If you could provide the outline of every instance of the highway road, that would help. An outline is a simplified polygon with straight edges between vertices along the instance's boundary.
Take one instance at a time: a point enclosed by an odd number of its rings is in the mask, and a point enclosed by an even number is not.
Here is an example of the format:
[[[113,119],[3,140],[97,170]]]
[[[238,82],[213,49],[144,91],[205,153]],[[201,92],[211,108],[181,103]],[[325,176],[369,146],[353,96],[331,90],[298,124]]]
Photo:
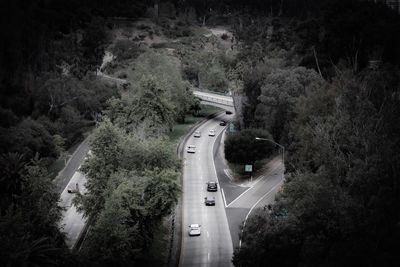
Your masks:
[[[192,136],[187,140],[186,145],[196,145],[196,153],[190,154],[185,151],[183,173],[183,183],[182,187],[183,195],[183,215],[182,245],[180,262],[180,266],[232,266],[231,260],[233,253],[233,246],[225,209],[224,201],[219,187],[218,192],[207,192],[207,187],[206,183],[209,181],[218,181],[214,164],[213,148],[218,136],[222,133],[224,127],[219,125],[219,120],[227,115],[221,115],[202,124],[198,129],[201,133],[201,138],[196,138]],[[189,236],[189,224],[201,224],[201,236]],[[207,196],[214,196],[216,200],[216,206],[205,206],[203,198]],[[215,129],[215,137],[207,136],[210,129]]]

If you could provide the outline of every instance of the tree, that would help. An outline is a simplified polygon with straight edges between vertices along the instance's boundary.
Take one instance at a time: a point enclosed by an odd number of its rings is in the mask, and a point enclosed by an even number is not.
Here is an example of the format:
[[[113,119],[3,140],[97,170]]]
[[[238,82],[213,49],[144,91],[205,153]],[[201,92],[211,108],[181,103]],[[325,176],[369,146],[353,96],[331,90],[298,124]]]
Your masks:
[[[148,171],[140,175],[136,171],[129,172],[122,170],[113,174],[109,181],[108,186],[109,196],[106,201],[105,206],[88,237],[84,252],[90,261],[106,264],[149,264],[156,261],[149,254],[150,248],[154,240],[154,233],[156,228],[160,225],[163,217],[171,212],[177,201],[177,196],[179,192],[179,188],[176,182],[179,173],[172,170],[162,170]]]
[[[144,184],[142,178],[124,172],[114,174],[111,180],[117,188],[111,189],[110,197],[105,202],[104,210],[100,210],[100,215],[88,237],[83,249],[83,253],[89,262],[95,262],[103,264],[131,264],[141,258],[145,251],[141,249],[142,244],[141,235],[136,216],[140,215],[140,210],[144,210],[140,206]]]
[[[84,164],[81,169],[86,174],[87,180],[86,185],[87,191],[84,195],[79,194],[74,199],[74,203],[78,206],[78,210],[83,211],[86,217],[96,218],[103,208],[106,198],[106,194],[107,184],[111,174],[117,171],[120,164],[122,152],[123,150],[121,146],[124,135],[122,131],[116,127],[106,118],[95,131],[93,140],[91,142],[91,148],[93,155]]]
[[[131,135],[125,139],[124,139],[122,147],[124,148],[123,152],[123,156],[121,162],[121,167],[127,170],[135,170],[140,171],[169,168],[175,169],[179,169],[179,163],[175,154],[173,148],[166,138],[150,138],[144,139],[137,135]]]
[[[12,194],[12,198],[5,202],[6,198],[2,193],[1,199],[0,230],[0,236],[2,241],[0,245],[0,264],[6,266],[59,266],[65,261],[68,253],[64,243],[64,237],[57,226],[61,216],[61,208],[57,205],[59,197],[55,191],[42,161],[37,156],[29,162],[21,166],[21,157],[14,154],[8,154],[7,159],[9,169],[11,162],[14,166],[18,165],[16,172],[12,173],[8,172],[2,175],[11,175],[11,177],[19,182],[10,185],[10,179],[6,179],[2,181],[2,185],[12,190],[7,194]],[[3,156],[1,161],[3,166],[6,157]],[[4,183],[9,183],[8,186]]]
[[[225,72],[224,67],[219,64],[215,63],[210,66],[208,64],[203,66],[199,72],[199,86],[204,89],[213,91],[218,92],[226,92],[228,88],[228,82],[225,76]]]
[[[26,118],[16,125],[6,130],[0,144],[0,151],[6,152],[7,151],[12,152],[16,152],[24,155],[28,158],[33,158],[37,152],[43,157],[55,158],[58,156],[56,148],[53,142],[53,138],[43,125],[34,120],[30,118]]]
[[[0,183],[1,201],[0,206],[2,210],[6,210],[21,194],[23,189],[24,179],[22,175],[26,163],[23,155],[16,153],[12,153],[8,152],[10,153],[0,155]]]
[[[250,164],[254,165],[255,161],[269,157],[273,153],[275,145],[271,143],[267,142],[261,142],[255,139],[257,137],[266,138],[272,140],[272,137],[267,131],[259,129],[246,129],[239,132],[236,132],[228,135],[227,139],[225,141],[225,156],[228,161],[232,163],[243,164]]]
[[[36,107],[37,109],[51,118],[54,119],[58,117],[62,108],[73,103],[73,102],[77,100],[79,94],[81,94],[81,88],[80,84],[76,79],[69,77],[45,77],[47,78],[43,85],[37,90],[36,95]]]
[[[249,219],[244,231],[241,251],[235,251],[234,261],[236,265],[259,265],[266,260],[275,265],[288,266],[341,266],[354,265],[373,266],[383,263],[388,266],[396,266],[400,261],[392,247],[398,235],[397,226],[400,220],[400,214],[394,211],[398,206],[398,180],[393,175],[398,172],[396,150],[400,141],[398,137],[393,135],[393,131],[398,132],[398,127],[391,128],[395,120],[391,114],[398,114],[398,98],[375,97],[375,89],[387,96],[393,94],[396,79],[373,80],[373,72],[367,72],[356,76],[350,72],[343,71],[331,84],[320,87],[310,87],[298,103],[296,110],[297,117],[292,123],[294,134],[301,139],[292,145],[293,154],[290,161],[295,167],[292,175],[287,176],[283,192],[278,197],[272,213],[258,213]],[[261,230],[254,235],[255,228]],[[393,84],[389,87],[383,84]],[[381,91],[382,86],[387,89]]]
[[[262,65],[258,65],[255,67],[246,67],[240,68],[239,72],[242,74],[243,80],[243,90],[245,94],[246,98],[243,104],[243,116],[244,124],[245,128],[255,127],[255,112],[256,108],[259,103],[259,97],[261,93],[261,88],[263,84],[266,75],[268,75],[270,71],[268,68],[264,68]]]
[[[315,83],[322,82],[321,78],[313,71],[300,67],[290,70],[276,70],[266,77],[265,81],[261,89],[261,93],[258,99],[259,103],[257,106],[255,113],[255,120],[258,127],[266,129],[273,135],[274,139],[280,141],[284,131],[288,126],[289,122],[294,119],[293,109],[299,97],[305,93],[305,88],[315,82]]]
[[[143,77],[140,84],[141,89],[138,98],[134,101],[133,106],[130,114],[136,117],[136,124],[146,121],[150,123],[149,127],[150,131],[159,132],[164,132],[172,127],[173,119],[174,118],[173,107],[169,101],[168,102],[167,92],[163,86],[160,83],[154,76],[150,76],[146,77]]]
[[[198,114],[201,109],[201,105],[200,107],[201,101],[199,98],[195,97],[192,98],[193,100],[190,106],[189,110],[192,111],[193,115],[198,115]]]

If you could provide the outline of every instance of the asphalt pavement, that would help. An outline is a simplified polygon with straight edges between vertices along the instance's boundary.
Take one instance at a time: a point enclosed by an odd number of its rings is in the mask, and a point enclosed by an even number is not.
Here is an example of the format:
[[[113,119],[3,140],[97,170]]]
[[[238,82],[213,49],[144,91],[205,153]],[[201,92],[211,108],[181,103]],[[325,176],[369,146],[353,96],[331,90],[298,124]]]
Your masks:
[[[279,156],[271,160],[267,165],[268,166],[265,172],[252,180],[244,181],[240,183],[234,181],[224,156],[224,140],[226,136],[223,132],[218,138],[214,148],[214,157],[216,170],[222,191],[224,194],[226,213],[230,230],[233,247],[236,248],[240,246],[240,240],[239,236],[241,232],[241,226],[255,208],[261,208],[274,202],[275,196],[283,182],[284,169],[281,161],[281,157]],[[228,120],[230,118],[225,115],[224,120]]]
[[[87,220],[84,218],[82,213],[78,212],[76,208],[72,203],[72,201],[75,196],[74,191],[78,190],[82,193],[85,192],[86,177],[79,171],[79,169],[89,151],[89,138],[86,138],[78,147],[69,160],[64,168],[53,182],[55,183],[60,196],[59,206],[63,208],[62,218],[59,224],[60,230],[66,234],[66,243],[69,248],[73,249],[81,234]],[[68,192],[68,189],[72,190],[72,193]]]
[[[83,194],[85,190],[84,184],[86,183],[86,179],[84,175],[78,171],[74,173],[74,174],[69,183],[65,188],[61,194],[60,201],[60,206],[64,208],[64,210],[62,213],[62,219],[60,223],[59,223],[62,230],[66,235],[66,242],[67,246],[71,249],[75,246],[84,227],[86,222],[86,218],[84,218],[82,213],[78,212],[76,208],[72,203],[73,198],[75,197],[75,193],[69,193],[68,189],[74,190],[78,190]]]
[[[57,192],[62,193],[65,188],[69,183],[71,179],[75,173],[79,168],[87,154],[89,150],[89,137],[87,137],[76,149],[74,153],[72,154],[63,170],[61,170],[57,176],[53,181],[53,182],[56,186]]]
[[[196,145],[196,153],[192,154],[185,152],[183,172],[183,184],[182,188],[183,194],[183,211],[182,242],[180,266],[232,266],[232,261],[233,249],[230,231],[225,211],[225,204],[220,189],[216,192],[207,192],[207,187],[206,183],[209,181],[218,181],[214,163],[214,145],[218,136],[222,133],[224,127],[219,125],[219,119],[226,115],[221,115],[201,125],[198,129],[202,134],[200,138],[196,138],[192,136],[187,140],[186,145]],[[201,224],[201,236],[189,236],[189,224]],[[216,206],[205,206],[203,198],[207,196],[214,196],[216,200]],[[208,135],[210,129],[216,130],[214,137]]]

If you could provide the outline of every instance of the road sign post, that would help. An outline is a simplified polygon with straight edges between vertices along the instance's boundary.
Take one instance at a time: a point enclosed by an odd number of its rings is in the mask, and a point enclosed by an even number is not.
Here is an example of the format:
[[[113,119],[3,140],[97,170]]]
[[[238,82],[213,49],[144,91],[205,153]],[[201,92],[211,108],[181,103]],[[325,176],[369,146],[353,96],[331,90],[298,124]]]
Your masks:
[[[245,165],[245,172],[252,172],[252,167],[254,166],[250,165]]]
[[[229,124],[229,132],[233,133],[234,132],[236,131],[235,128],[234,124],[231,122]]]
[[[252,174],[253,166],[250,164],[246,164],[245,167],[245,172],[249,173],[250,179],[252,182]]]

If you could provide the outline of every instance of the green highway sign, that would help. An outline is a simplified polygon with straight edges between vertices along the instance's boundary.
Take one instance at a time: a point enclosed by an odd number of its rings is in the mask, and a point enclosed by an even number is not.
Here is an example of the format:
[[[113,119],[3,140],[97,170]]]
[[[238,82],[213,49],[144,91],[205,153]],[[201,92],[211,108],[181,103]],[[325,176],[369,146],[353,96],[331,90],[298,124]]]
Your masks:
[[[235,132],[235,127],[233,123],[230,123],[229,126],[229,132]]]
[[[252,172],[252,165],[245,165],[245,172]]]

